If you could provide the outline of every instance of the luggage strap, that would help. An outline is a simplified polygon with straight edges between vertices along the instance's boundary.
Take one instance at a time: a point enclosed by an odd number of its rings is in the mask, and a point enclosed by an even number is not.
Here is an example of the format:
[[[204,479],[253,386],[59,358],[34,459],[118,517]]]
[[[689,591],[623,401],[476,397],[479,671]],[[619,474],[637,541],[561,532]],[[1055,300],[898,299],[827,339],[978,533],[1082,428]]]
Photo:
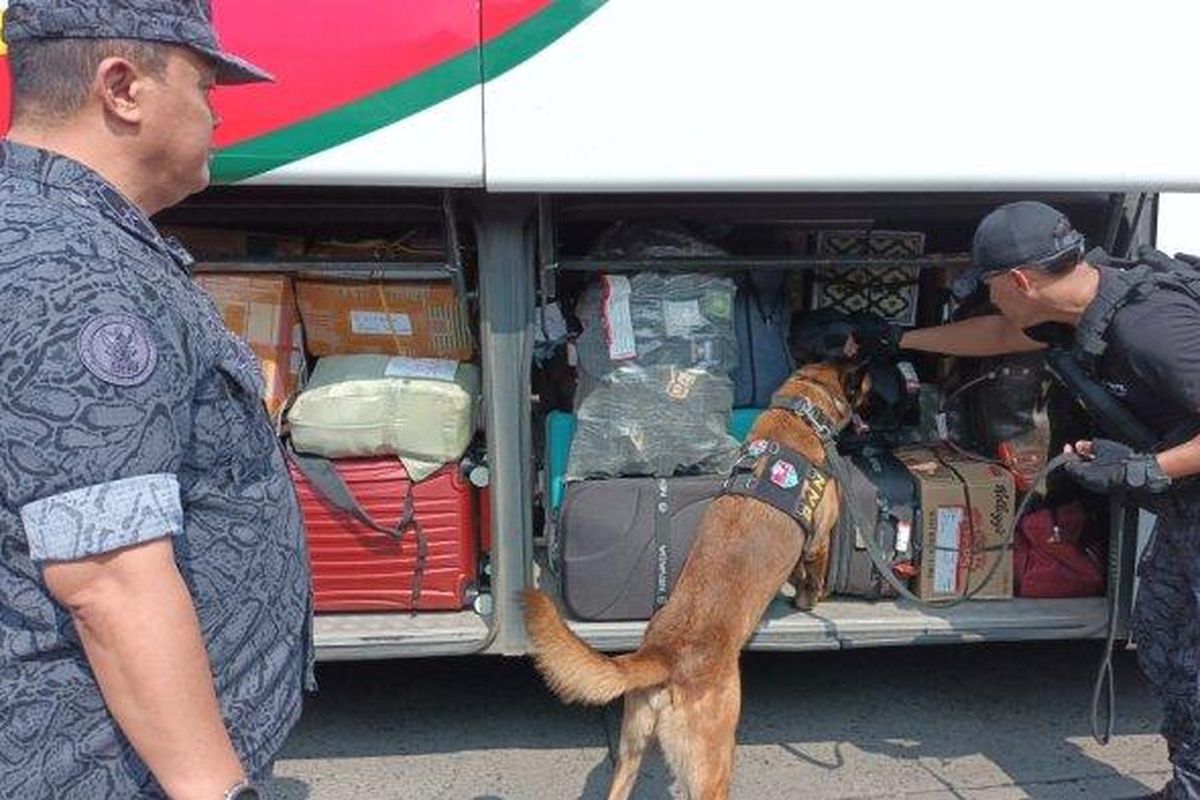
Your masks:
[[[656,483],[658,495],[655,505],[655,523],[654,527],[655,547],[655,589],[653,607],[656,612],[666,604],[669,594],[669,584],[670,562],[672,552],[670,536],[670,514],[671,510],[668,481],[660,477]]]
[[[335,507],[370,528],[400,542],[407,531],[412,528],[417,541],[417,556],[411,593],[411,612],[416,613],[421,592],[428,553],[428,542],[422,523],[416,518],[412,481],[408,482],[401,516],[394,527],[387,527],[377,522],[358,502],[330,460],[320,456],[298,453],[289,438],[286,450],[288,456],[320,496]]]

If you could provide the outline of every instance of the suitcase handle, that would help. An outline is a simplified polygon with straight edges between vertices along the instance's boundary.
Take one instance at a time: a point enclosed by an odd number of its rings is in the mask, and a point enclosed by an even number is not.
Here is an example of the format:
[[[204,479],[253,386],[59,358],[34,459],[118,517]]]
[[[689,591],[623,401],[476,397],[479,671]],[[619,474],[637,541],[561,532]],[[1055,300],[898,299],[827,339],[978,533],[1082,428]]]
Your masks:
[[[308,481],[318,495],[340,510],[367,526],[400,542],[406,530],[413,529],[417,540],[417,563],[414,571],[412,591],[412,612],[416,612],[421,590],[428,551],[427,538],[422,525],[415,515],[415,507],[412,483],[408,484],[401,517],[393,529],[379,523],[360,505],[329,459],[320,456],[298,453],[289,437],[286,449],[286,454]]]

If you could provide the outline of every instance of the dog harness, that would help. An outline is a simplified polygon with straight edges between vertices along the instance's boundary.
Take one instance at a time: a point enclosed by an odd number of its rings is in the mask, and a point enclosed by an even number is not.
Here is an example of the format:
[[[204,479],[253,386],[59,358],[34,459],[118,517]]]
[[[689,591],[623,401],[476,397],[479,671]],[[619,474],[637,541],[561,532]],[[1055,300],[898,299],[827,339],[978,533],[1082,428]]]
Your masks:
[[[773,440],[755,439],[743,446],[741,454],[724,484],[722,494],[748,496],[772,506],[785,513],[799,524],[807,538],[811,541],[815,513],[828,488],[831,473],[812,462],[804,455]],[[827,455],[835,451],[830,445],[842,426],[835,426],[824,412],[806,397],[782,397],[777,395],[772,398],[771,408],[788,410],[803,419],[820,439]]]

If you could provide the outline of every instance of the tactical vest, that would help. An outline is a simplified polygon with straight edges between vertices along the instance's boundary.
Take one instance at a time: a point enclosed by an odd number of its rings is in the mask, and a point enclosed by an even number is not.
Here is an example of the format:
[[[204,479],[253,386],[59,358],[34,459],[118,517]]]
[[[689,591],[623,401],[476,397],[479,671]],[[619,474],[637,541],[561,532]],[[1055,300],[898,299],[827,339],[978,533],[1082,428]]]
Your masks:
[[[1107,348],[1107,332],[1119,310],[1129,303],[1146,296],[1158,288],[1182,292],[1200,302],[1200,259],[1182,254],[1173,258],[1146,245],[1139,247],[1136,262],[1125,261],[1111,257],[1098,248],[1091,251],[1084,257],[1086,261],[1097,265],[1118,267],[1111,281],[1102,287],[1093,302],[1096,311],[1088,314],[1088,320],[1077,329],[1071,354],[1091,372]]]
[[[1096,368],[1108,347],[1107,334],[1116,315],[1126,305],[1159,289],[1181,292],[1200,302],[1200,260],[1181,254],[1172,258],[1148,246],[1141,246],[1134,261],[1112,258],[1098,248],[1085,255],[1085,261],[1095,265],[1117,267],[1111,280],[1102,285],[1085,318],[1075,332],[1073,344],[1070,349],[1052,348],[1047,352],[1046,363],[1050,370],[1082,404],[1098,419],[1108,435],[1141,450],[1156,451],[1161,439],[1095,379]]]

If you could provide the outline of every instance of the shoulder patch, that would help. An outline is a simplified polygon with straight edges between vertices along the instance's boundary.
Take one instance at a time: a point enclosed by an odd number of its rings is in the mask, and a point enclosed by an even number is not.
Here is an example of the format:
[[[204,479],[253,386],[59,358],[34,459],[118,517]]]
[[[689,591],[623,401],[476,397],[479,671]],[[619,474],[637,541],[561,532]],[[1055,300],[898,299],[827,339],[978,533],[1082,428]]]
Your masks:
[[[91,373],[101,380],[117,386],[134,386],[146,382],[157,364],[157,352],[151,339],[147,325],[143,320],[127,313],[105,313],[97,316],[87,323],[78,337],[77,348],[82,362]]]

